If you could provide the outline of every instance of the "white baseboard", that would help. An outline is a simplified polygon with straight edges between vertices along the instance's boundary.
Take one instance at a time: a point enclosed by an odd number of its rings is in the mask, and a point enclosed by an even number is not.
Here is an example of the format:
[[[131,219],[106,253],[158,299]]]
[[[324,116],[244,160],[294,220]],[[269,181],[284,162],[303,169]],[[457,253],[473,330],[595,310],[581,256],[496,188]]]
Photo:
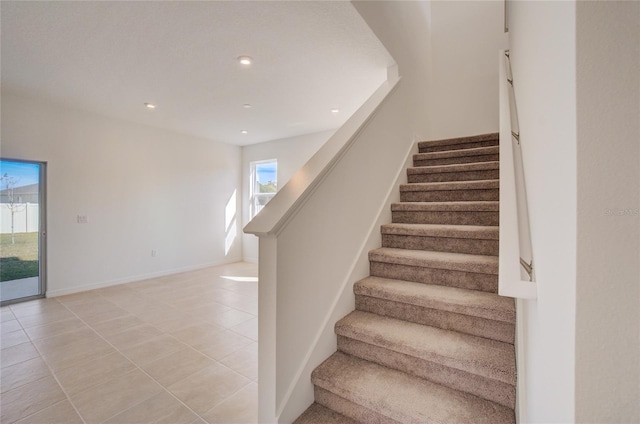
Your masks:
[[[523,424],[527,422],[527,408],[526,385],[526,372],[525,353],[526,349],[525,344],[526,337],[525,332],[525,299],[516,299],[516,341],[515,339],[517,374],[516,399],[515,409],[516,419],[516,423]]]
[[[230,258],[225,260],[170,269],[152,273],[142,274],[85,285],[77,286],[65,289],[50,290],[46,290],[45,297],[50,298],[87,291],[102,288],[160,277],[173,274],[198,270],[210,267],[219,266],[237,262],[242,262],[244,258]]]

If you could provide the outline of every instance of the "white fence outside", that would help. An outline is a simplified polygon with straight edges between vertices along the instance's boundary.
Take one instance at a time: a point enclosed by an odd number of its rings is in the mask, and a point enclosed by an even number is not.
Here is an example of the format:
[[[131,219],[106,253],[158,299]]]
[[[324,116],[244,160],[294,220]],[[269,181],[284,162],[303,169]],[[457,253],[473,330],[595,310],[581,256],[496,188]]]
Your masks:
[[[34,203],[13,204],[14,214],[13,212],[14,232],[16,233],[33,232],[39,232],[39,204]],[[8,204],[0,204],[0,233],[3,234],[11,233],[12,212]]]

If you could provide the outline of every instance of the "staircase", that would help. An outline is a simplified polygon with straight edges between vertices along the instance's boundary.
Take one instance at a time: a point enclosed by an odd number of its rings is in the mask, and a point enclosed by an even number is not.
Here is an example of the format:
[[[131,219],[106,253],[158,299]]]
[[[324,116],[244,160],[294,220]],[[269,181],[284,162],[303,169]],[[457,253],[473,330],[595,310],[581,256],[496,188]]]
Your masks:
[[[414,167],[407,169],[408,183],[400,187],[401,201],[392,205],[392,223],[382,226],[382,248],[369,252],[370,276],[354,284],[357,309],[335,324],[339,350],[313,371],[312,379],[315,389],[315,401],[294,423],[300,424],[363,423],[514,423],[516,373],[514,344],[515,322],[514,300],[497,296],[498,266],[499,154],[497,133],[463,138],[420,142],[418,154],[414,155]]]

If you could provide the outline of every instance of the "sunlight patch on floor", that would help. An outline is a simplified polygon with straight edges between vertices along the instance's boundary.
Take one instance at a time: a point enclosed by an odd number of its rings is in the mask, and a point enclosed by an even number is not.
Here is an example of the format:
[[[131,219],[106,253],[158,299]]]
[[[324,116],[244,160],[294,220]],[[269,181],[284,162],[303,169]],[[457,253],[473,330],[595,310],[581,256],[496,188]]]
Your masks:
[[[243,282],[258,282],[258,277],[254,277],[234,276],[219,276],[222,278],[234,281]]]

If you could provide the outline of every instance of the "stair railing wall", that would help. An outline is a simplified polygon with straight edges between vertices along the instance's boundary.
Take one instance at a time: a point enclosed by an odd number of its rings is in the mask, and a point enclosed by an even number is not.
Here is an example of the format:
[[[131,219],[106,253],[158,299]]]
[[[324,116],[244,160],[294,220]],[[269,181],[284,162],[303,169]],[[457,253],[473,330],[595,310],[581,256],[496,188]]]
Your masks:
[[[335,321],[352,310],[354,303],[352,283],[368,275],[367,251],[380,243],[380,234],[371,230],[379,226],[381,220],[390,221],[389,196],[398,192],[399,179],[415,146],[414,133],[425,111],[414,87],[400,81],[395,65],[388,71],[388,79],[280,191],[245,228],[245,232],[259,236],[259,422],[288,422],[302,413],[313,401],[313,388],[310,382],[310,373],[321,361],[337,349],[333,327]]]
[[[523,299],[537,299],[537,290],[533,265],[532,250],[522,152],[520,143],[521,139],[515,98],[514,81],[511,69],[509,51],[502,50],[500,54],[499,62],[500,74],[500,206],[499,275],[499,295]]]

